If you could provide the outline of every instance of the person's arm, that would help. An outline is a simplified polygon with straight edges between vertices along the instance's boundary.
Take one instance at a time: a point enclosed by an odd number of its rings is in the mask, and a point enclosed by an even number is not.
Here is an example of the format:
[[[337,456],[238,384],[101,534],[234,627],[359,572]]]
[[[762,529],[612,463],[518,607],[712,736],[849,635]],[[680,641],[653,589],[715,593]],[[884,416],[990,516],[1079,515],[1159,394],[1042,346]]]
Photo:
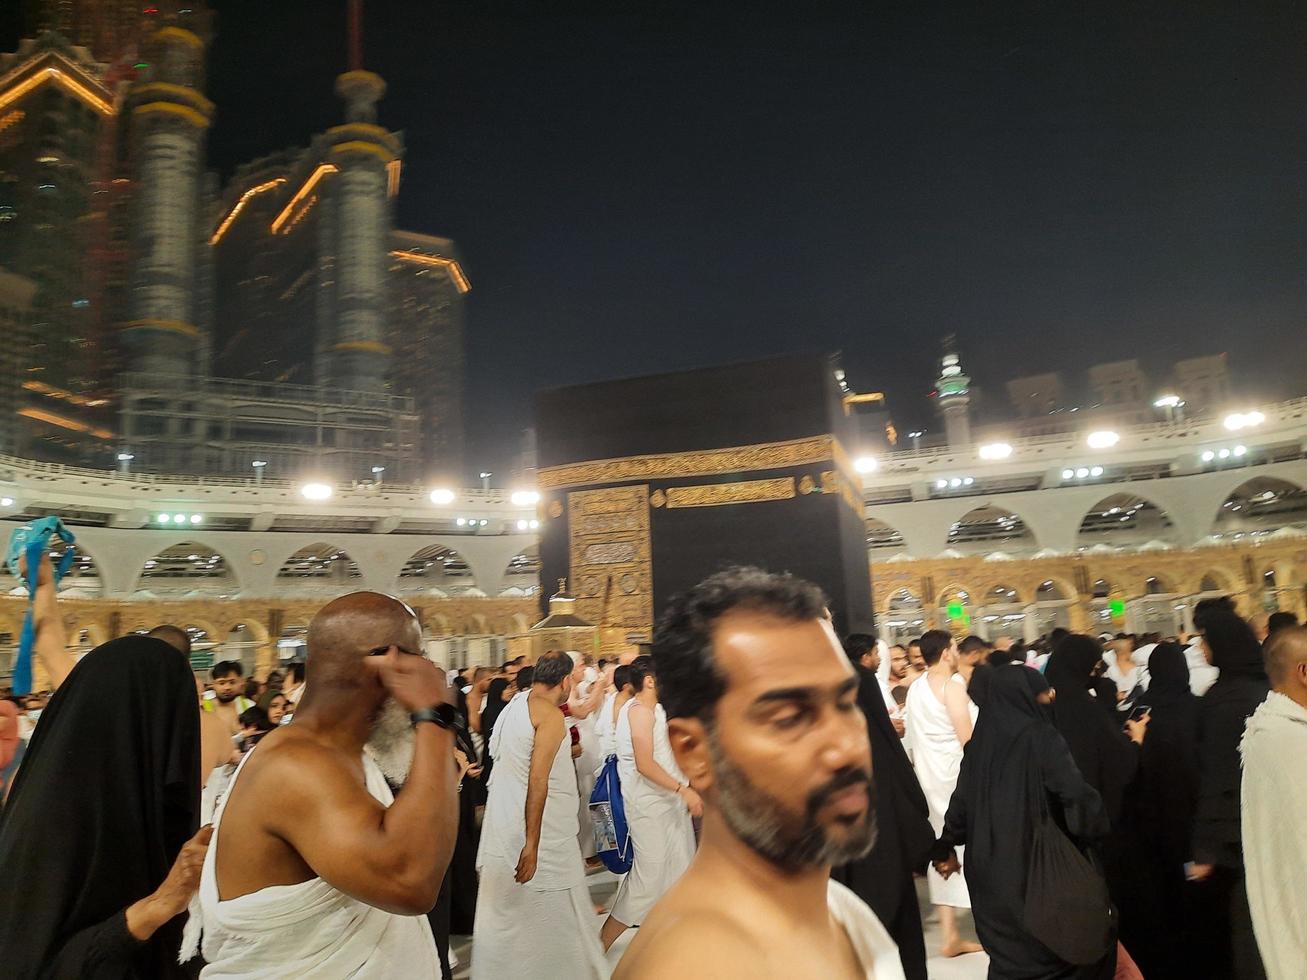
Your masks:
[[[956,847],[965,845],[967,841],[967,808],[965,770],[968,761],[964,758],[956,787],[951,797],[940,836],[931,851],[931,861],[937,872],[946,879],[961,870],[961,864],[957,857]]]
[[[655,713],[638,701],[629,708],[628,716],[633,752],[637,770],[642,776],[663,789],[677,793],[693,816],[700,816],[702,812],[702,801],[696,792],[686,784],[681,783],[658,764],[654,757],[653,747]]]
[[[1045,792],[1060,802],[1069,834],[1081,840],[1093,840],[1105,836],[1110,828],[1108,816],[1100,794],[1087,782],[1077,765],[1063,736],[1059,732],[1045,730],[1036,746],[1036,757],[1040,766],[1041,784]]]
[[[129,975],[131,962],[141,944],[149,940],[164,925],[187,908],[198,887],[201,872],[213,830],[213,826],[204,826],[183,847],[165,879],[153,893],[94,925],[84,928],[67,939],[51,957],[41,976],[51,977]]]
[[[574,689],[568,703],[574,719],[584,719],[598,709],[602,702],[607,685],[603,683],[601,678],[590,685],[590,689],[584,697],[579,697]]]
[[[965,747],[972,735],[972,724],[968,706],[970,701],[964,684],[954,683],[951,679],[945,683],[945,705],[951,722],[960,744]]]
[[[36,589],[33,604],[33,621],[35,636],[33,650],[49,676],[52,690],[58,689],[75,665],[75,661],[67,649],[67,640],[62,619],[58,611],[57,593],[51,559],[47,553],[42,559],[38,568]],[[20,575],[26,576],[26,559],[20,559]]]
[[[468,727],[470,731],[481,734],[481,712],[485,699],[485,692],[478,690],[474,684],[472,691],[467,696]]]
[[[333,886],[366,904],[403,915],[426,914],[433,906],[452,855],[458,822],[454,733],[432,723],[420,723],[414,730],[414,755],[409,777],[394,803],[387,809],[366,791],[355,773],[342,764],[337,753],[301,741],[279,747],[276,767],[263,770],[261,777],[277,787],[278,806],[268,808],[266,829],[287,842],[316,874]],[[363,662],[376,671],[390,695],[411,712],[452,701],[443,670],[423,657],[392,652],[383,657],[367,657]]]
[[[560,746],[567,732],[561,711],[542,711],[540,721],[536,724],[530,764],[525,809],[525,843],[515,870],[515,880],[522,885],[535,875],[545,805],[548,793],[549,776]]]

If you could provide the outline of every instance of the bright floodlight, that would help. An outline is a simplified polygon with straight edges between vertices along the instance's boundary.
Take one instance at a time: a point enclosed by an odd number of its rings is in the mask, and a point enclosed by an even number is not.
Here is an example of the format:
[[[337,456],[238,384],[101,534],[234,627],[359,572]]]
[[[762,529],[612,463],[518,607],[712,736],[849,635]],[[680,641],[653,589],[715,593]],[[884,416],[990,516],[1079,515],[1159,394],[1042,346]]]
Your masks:
[[[854,467],[857,472],[861,474],[868,474],[876,471],[878,467],[878,462],[874,457],[866,456],[855,459],[854,463]]]
[[[517,523],[517,528],[519,531],[523,531],[527,530],[529,525],[527,520],[518,520]]]
[[[533,506],[539,502],[540,496],[538,492],[534,491],[519,490],[512,493],[510,499],[512,505],[522,507]]]
[[[328,484],[316,482],[312,482],[302,486],[300,492],[305,499],[313,501],[324,501],[330,499],[333,494],[333,488]]]
[[[438,505],[447,505],[455,502],[456,496],[453,490],[446,488],[437,488],[430,491],[429,498],[432,503]]]
[[[189,519],[191,524],[200,524],[203,520],[203,516],[198,514],[192,514]]]
[[[173,517],[173,522],[177,524],[181,524],[186,522],[186,515],[182,514],[174,514]]]
[[[1246,447],[1242,445],[1237,445],[1233,450],[1233,455],[1236,457],[1241,457],[1245,455],[1247,451]]]
[[[1224,422],[1225,428],[1230,431],[1236,431],[1256,426],[1265,421],[1265,415],[1257,410],[1244,413],[1233,413],[1225,417]]]
[[[1160,397],[1154,402],[1154,407],[1158,408],[1171,409],[1179,407],[1182,403],[1178,395],[1172,394],[1168,394]]]
[[[14,503],[14,499],[8,496],[0,498],[0,506],[5,507],[11,507]]]
[[[1108,449],[1113,447],[1118,444],[1120,438],[1119,434],[1113,431],[1104,430],[1090,433],[1087,439],[1087,444],[1090,448],[1097,449]]]
[[[983,445],[979,448],[979,455],[981,459],[988,460],[1001,460],[1009,458],[1013,452],[1013,447],[1009,444],[1002,442]]]
[[[1063,480],[1070,480],[1075,477],[1075,470],[1067,468],[1062,471],[1061,476]]]
[[[1214,460],[1216,455],[1213,450],[1203,451],[1201,458],[1203,462],[1210,462]]]

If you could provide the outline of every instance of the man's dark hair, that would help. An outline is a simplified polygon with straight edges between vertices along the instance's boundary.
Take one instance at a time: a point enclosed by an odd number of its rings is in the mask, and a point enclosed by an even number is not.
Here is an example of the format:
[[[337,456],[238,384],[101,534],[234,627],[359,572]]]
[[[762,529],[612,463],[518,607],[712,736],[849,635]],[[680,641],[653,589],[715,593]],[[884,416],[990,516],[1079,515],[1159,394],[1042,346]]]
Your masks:
[[[521,678],[525,674],[533,675],[529,683],[538,683],[550,688],[558,685],[571,674],[574,668],[574,661],[568,653],[561,651],[551,651],[538,659],[534,667],[523,667],[518,675],[518,684],[522,686]]]
[[[258,698],[260,694],[260,683],[252,677],[246,679],[244,691],[244,696],[252,700]]]
[[[929,666],[933,666],[939,662],[943,654],[953,644],[953,636],[945,630],[931,630],[923,635],[920,642],[920,648],[923,661]]]
[[[303,662],[294,662],[289,667],[289,675],[293,682],[297,684],[304,684],[306,673],[306,664]]]
[[[216,680],[234,675],[243,677],[243,671],[240,662],[236,661],[223,661],[215,663],[211,670],[211,679]]]
[[[638,656],[627,667],[627,678],[637,695],[643,689],[645,679],[650,676],[656,676],[655,662],[651,656]]]
[[[773,574],[757,568],[736,566],[710,576],[691,589],[674,597],[658,622],[652,642],[653,658],[660,687],[660,698],[668,717],[696,717],[706,722],[711,721],[716,705],[726,689],[726,679],[718,668],[713,649],[713,633],[718,621],[727,613],[737,610],[761,613],[789,622],[823,619],[827,602],[819,587],[788,574]]]
[[[917,646],[920,650],[921,641],[921,637],[913,637],[907,641],[905,649],[913,646]]]
[[[525,655],[521,655],[507,662],[509,666],[521,664],[527,659]],[[556,652],[555,650],[550,652]]]
[[[1280,630],[1298,626],[1298,621],[1295,613],[1284,611],[1277,611],[1269,616],[1268,621],[1268,637],[1273,635]]]
[[[529,689],[534,681],[535,669],[529,665],[520,669],[514,679],[514,683],[518,691],[524,691]],[[551,656],[546,653],[546,657]]]
[[[616,667],[613,676],[613,682],[616,690],[619,692],[631,683],[630,678],[630,667],[627,665],[620,665]]]
[[[192,651],[191,637],[186,630],[171,624],[161,624],[148,631],[146,635],[164,641],[184,655],[189,657]]]
[[[959,653],[967,655],[990,650],[993,645],[979,636],[974,634],[966,636],[959,646]]]
[[[1048,646],[1050,650],[1054,649],[1065,639],[1072,634],[1068,629],[1061,627],[1056,627],[1050,633],[1048,637]]]
[[[876,639],[871,635],[863,633],[855,633],[847,636],[843,643],[844,651],[852,663],[860,666],[862,658],[868,653],[877,648]]]

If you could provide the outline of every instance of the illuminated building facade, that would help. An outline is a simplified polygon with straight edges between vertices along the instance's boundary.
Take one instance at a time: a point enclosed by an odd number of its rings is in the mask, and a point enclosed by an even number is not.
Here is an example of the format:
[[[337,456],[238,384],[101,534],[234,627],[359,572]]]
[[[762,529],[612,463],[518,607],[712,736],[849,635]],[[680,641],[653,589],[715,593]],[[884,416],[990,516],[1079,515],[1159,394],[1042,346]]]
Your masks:
[[[377,106],[386,84],[359,64],[355,23],[354,65],[336,80],[345,120],[314,139],[309,148],[265,158],[238,171],[225,195],[205,167],[205,139],[215,109],[204,93],[204,63],[211,17],[203,2],[132,3],[43,0],[27,4],[28,24],[42,32],[0,59],[0,227],[0,266],[37,283],[13,450],[58,462],[105,465],[125,457],[138,472],[245,473],[258,460],[276,477],[315,476],[340,480],[411,479],[460,471],[462,449],[462,298],[469,286],[450,241],[392,229],[403,149],[400,138],[377,123]]]

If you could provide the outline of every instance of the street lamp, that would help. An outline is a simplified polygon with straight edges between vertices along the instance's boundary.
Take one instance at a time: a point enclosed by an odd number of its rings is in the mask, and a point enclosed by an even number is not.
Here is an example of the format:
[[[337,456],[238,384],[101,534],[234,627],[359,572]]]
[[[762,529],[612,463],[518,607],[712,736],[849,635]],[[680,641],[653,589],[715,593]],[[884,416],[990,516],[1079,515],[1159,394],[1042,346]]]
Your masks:
[[[130,462],[135,459],[134,454],[127,452],[119,452],[116,457],[119,464],[119,472],[123,474],[130,474]]]
[[[255,480],[256,486],[262,483],[264,469],[269,463],[265,460],[254,460],[251,464],[255,472]]]
[[[908,433],[908,437],[913,441],[914,452],[919,452],[920,448],[920,440],[925,434],[925,430],[916,430]]]
[[[488,492],[490,488],[489,482],[494,473],[488,471],[483,471],[478,474],[482,482],[483,490]]]

